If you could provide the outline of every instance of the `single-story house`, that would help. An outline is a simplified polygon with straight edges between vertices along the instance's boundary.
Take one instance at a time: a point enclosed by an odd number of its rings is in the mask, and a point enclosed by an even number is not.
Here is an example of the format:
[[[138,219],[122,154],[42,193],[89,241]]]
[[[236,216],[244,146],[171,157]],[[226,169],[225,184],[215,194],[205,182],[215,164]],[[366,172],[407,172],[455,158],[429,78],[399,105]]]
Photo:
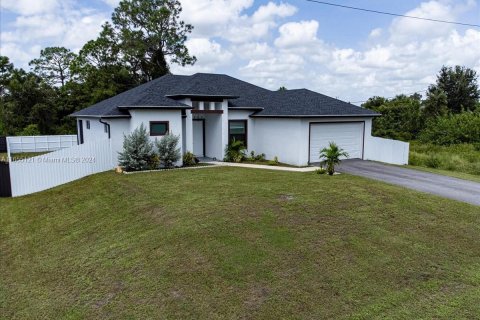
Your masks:
[[[124,137],[142,124],[146,127],[152,140],[162,137],[168,132],[180,136],[182,154],[189,150],[199,157],[223,159],[225,146],[233,139],[244,141],[249,152],[264,153],[267,159],[272,159],[276,156],[280,162],[301,166],[319,161],[319,151],[333,141],[348,152],[350,158],[365,159],[367,153],[372,154],[376,151],[367,143],[371,139],[372,119],[380,115],[376,112],[306,89],[271,91],[223,74],[198,73],[190,76],[168,74],[72,114],[77,120],[79,144],[109,138],[115,152],[121,151]]]

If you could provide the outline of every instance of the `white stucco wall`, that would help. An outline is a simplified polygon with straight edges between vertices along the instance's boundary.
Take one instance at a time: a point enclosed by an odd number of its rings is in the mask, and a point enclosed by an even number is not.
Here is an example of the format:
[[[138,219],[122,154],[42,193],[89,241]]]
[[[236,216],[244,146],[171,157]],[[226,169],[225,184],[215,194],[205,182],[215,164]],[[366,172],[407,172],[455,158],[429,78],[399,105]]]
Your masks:
[[[219,160],[223,160],[223,150],[222,127],[222,115],[214,114],[209,115],[205,115],[203,118],[205,119],[205,157],[215,158]]]
[[[109,134],[104,131],[104,124],[103,124],[99,122],[99,118],[78,118],[77,121],[77,135],[79,135],[78,124],[78,120],[82,120],[83,124],[83,131],[84,143],[89,142],[107,139]],[[87,129],[87,121],[90,121],[90,129]]]
[[[303,153],[308,153],[303,148],[303,140],[308,139],[308,132],[305,138],[303,127],[304,125],[300,119],[290,118],[286,119],[282,118],[254,118],[254,123],[252,132],[251,132],[253,144],[252,149],[257,153],[265,153],[267,159],[273,159],[276,155],[280,162],[288,163],[294,165],[306,165],[303,161]]]
[[[130,118],[119,118],[117,119],[112,118],[108,119],[103,119],[103,121],[110,124],[111,138],[112,148],[116,160],[118,157],[118,152],[121,152],[123,149],[124,134],[127,135],[130,133]]]
[[[181,110],[155,109],[130,109],[129,111],[131,115],[130,124],[129,128],[130,132],[137,128],[143,123],[148,133],[149,129],[149,125],[150,121],[169,121],[169,129],[171,133],[175,135],[180,136],[179,145],[178,147],[180,148],[181,154],[183,154],[183,138],[182,119]],[[150,137],[150,139],[153,143],[157,139],[161,139],[161,135],[156,137]],[[181,160],[176,164],[181,166]]]
[[[263,118],[251,118],[252,125],[249,121],[249,141],[254,143],[249,145],[249,149],[253,150],[257,153],[265,153],[268,159],[273,159],[276,155],[281,163],[282,162],[294,165],[303,166],[308,164],[309,142],[309,122],[322,122],[365,121],[365,140],[371,139],[371,132],[372,118],[347,118],[343,117],[335,118]],[[364,147],[367,148],[367,142]]]

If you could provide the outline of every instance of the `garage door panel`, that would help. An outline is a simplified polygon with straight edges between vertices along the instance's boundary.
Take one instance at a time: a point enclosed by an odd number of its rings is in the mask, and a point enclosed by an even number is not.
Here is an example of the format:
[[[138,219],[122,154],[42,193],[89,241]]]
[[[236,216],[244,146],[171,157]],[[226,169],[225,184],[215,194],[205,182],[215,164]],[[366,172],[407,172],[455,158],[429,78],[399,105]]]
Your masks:
[[[334,142],[347,152],[349,154],[349,158],[362,158],[363,156],[364,122],[354,122],[350,123],[310,123],[310,162],[318,162],[320,150],[328,146],[330,142]]]

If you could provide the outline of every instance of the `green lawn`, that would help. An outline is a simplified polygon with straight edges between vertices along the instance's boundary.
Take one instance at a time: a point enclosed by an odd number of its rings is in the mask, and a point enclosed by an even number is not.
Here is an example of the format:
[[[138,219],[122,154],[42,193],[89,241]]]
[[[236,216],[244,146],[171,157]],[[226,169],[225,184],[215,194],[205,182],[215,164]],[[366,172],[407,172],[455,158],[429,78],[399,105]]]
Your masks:
[[[448,146],[440,146],[429,144],[424,144],[415,141],[410,143],[410,148],[409,165],[452,172],[454,172],[453,176],[461,176],[464,174],[463,178],[474,180],[476,179],[468,176],[469,174],[480,178],[480,150],[477,150],[472,144],[463,144]],[[460,175],[455,175],[455,173],[460,173]]]
[[[378,182],[344,174],[336,176],[223,167],[181,170],[129,175],[106,173],[92,176],[39,194],[13,199],[0,199],[0,318],[13,319],[221,319],[325,319],[338,318],[361,319],[473,319],[480,313],[480,208]]]

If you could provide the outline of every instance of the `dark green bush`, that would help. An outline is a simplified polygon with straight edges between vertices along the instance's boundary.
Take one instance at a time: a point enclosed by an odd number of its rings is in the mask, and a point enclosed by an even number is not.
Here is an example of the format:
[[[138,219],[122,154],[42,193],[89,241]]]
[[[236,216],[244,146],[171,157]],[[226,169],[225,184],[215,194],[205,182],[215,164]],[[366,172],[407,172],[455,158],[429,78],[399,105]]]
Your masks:
[[[428,122],[426,127],[420,135],[420,141],[432,143],[439,145],[449,145],[467,143],[480,143],[480,113],[465,112],[464,113],[437,118]]]
[[[392,99],[387,99],[380,97],[373,97],[361,106],[373,110],[381,114],[381,117],[376,117],[373,121],[372,135],[376,136],[393,139],[408,141],[416,138],[423,125],[423,117],[421,111],[421,101],[419,96],[415,95],[410,96],[400,95]]]
[[[191,152],[186,152],[183,156],[183,165],[186,166],[192,166],[196,164],[196,162],[194,154]]]

